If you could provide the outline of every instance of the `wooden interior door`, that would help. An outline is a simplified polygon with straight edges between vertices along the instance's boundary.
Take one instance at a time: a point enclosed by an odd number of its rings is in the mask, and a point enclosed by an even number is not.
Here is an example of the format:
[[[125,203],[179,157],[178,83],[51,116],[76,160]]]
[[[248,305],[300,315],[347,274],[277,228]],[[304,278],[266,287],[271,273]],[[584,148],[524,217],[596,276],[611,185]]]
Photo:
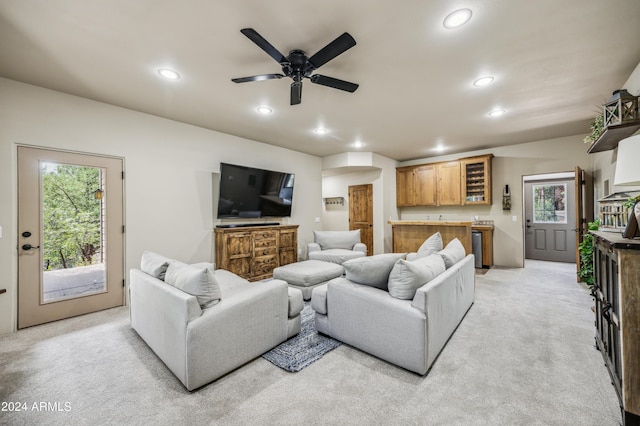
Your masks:
[[[360,230],[361,240],[367,247],[367,255],[370,256],[373,254],[373,192],[372,184],[349,186],[349,230]]]
[[[578,282],[580,281],[579,274],[581,267],[581,259],[579,251],[579,246],[588,232],[588,222],[594,221],[593,177],[578,166],[575,166],[575,193],[576,215],[575,229],[576,231],[576,256],[577,278]]]

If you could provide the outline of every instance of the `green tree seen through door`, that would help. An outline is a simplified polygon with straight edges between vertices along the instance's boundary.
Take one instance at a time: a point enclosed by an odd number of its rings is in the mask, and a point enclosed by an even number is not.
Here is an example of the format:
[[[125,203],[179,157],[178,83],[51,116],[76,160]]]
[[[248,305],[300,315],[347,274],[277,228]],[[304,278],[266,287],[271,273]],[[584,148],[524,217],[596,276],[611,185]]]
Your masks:
[[[95,191],[100,188],[101,172],[99,168],[47,163],[43,163],[42,169],[43,219],[44,219],[43,258],[45,270],[69,268],[100,263],[101,241],[101,200],[96,199]]]

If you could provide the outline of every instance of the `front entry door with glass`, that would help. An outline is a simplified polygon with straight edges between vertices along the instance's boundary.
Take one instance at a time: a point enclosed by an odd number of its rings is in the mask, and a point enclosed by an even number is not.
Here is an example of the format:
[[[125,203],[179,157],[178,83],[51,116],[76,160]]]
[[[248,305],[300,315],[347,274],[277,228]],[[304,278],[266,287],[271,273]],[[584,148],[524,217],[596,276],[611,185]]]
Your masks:
[[[123,301],[123,208],[122,159],[79,154],[25,147],[18,147],[18,228],[18,329],[122,305]]]
[[[531,259],[572,263],[576,262],[575,196],[574,180],[553,180],[549,181],[525,181],[525,258]]]

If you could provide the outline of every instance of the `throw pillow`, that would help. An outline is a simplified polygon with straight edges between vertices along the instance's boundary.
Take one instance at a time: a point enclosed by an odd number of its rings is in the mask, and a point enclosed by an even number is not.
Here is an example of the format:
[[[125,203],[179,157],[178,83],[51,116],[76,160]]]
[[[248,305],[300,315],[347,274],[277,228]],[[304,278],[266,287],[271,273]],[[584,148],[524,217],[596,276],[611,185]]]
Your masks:
[[[140,267],[141,270],[157,279],[164,280],[167,269],[171,259],[165,257],[150,251],[144,251],[142,255]]]
[[[458,238],[454,238],[454,239],[450,241],[444,249],[438,252],[439,255],[441,255],[445,263],[446,268],[449,268],[459,261],[463,259],[466,255],[464,247]]]
[[[200,306],[204,309],[212,306],[218,303],[221,299],[221,292],[212,265],[204,263],[203,264],[189,265],[176,261],[172,261],[167,270],[165,278],[166,283],[196,297]]]
[[[414,298],[416,291],[438,275],[445,271],[445,263],[442,257],[437,254],[433,254],[428,256],[411,261],[401,259],[397,261],[389,276],[388,284],[389,294],[393,297],[405,300],[410,300]]]
[[[360,230],[355,230],[353,231],[314,231],[314,242],[318,243],[322,250],[331,249],[341,249],[352,250],[355,244],[360,242]]]
[[[342,264],[345,271],[345,277],[349,280],[361,284],[368,285],[379,288],[383,290],[387,290],[387,284],[390,273],[397,261],[405,257],[407,253],[387,253],[353,259],[347,261]]]
[[[443,243],[442,238],[440,232],[436,232],[427,239],[420,247],[417,252],[417,258],[425,257],[438,252],[443,249]]]

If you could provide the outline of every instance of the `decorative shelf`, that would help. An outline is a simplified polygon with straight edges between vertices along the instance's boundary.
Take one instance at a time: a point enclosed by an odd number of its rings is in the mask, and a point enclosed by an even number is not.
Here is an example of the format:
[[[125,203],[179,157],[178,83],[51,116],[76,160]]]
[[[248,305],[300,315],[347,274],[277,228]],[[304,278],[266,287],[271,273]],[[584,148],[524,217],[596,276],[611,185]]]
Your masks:
[[[590,154],[593,153],[611,150],[617,147],[619,141],[633,135],[640,127],[640,120],[633,121],[622,124],[607,127],[599,139],[594,142],[589,148],[587,152]]]
[[[344,206],[345,202],[345,201],[344,197],[327,197],[322,199],[325,205],[339,205]]]

